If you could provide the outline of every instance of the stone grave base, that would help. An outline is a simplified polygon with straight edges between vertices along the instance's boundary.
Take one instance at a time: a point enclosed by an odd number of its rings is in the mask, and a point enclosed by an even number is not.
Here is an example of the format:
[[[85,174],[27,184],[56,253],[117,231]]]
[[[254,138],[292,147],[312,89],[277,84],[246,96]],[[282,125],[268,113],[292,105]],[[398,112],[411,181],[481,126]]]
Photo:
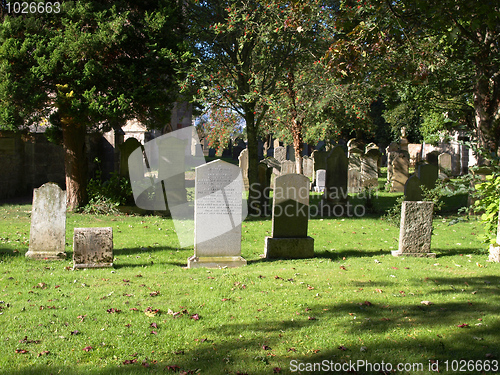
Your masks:
[[[229,256],[207,257],[201,257],[191,256],[188,260],[187,268],[222,268],[227,267],[231,268],[234,267],[238,267],[247,265],[247,261],[243,257],[239,256]]]
[[[113,236],[111,227],[95,227],[91,228],[74,228],[73,245],[73,269],[90,268],[106,268],[113,267],[113,261],[114,257],[113,252]]]
[[[489,248],[489,259],[487,259],[491,262],[500,262],[500,246],[494,246],[492,243]]]
[[[264,252],[265,258],[270,259],[284,258],[289,259],[312,258],[314,257],[314,239],[310,237],[300,238],[279,238],[265,237],[265,248]]]
[[[436,253],[426,252],[401,252],[398,250],[394,250],[396,251],[391,251],[391,253],[392,255],[397,257],[401,256],[414,257],[421,257],[436,258]]]
[[[66,253],[64,252],[57,252],[59,253],[54,252],[42,251],[43,252],[33,251],[29,251],[24,255],[28,258],[38,260],[65,260],[66,258]]]

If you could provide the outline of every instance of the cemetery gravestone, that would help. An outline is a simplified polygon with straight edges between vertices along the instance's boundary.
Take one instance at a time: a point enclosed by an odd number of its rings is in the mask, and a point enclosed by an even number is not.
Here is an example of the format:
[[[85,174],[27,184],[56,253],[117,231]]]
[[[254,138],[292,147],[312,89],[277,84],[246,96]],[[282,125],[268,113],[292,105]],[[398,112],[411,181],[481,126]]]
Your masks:
[[[418,176],[420,180],[422,185],[427,189],[431,189],[435,188],[436,184],[436,180],[438,179],[438,167],[432,164],[423,164],[418,166]]]
[[[311,156],[313,158],[314,162],[314,171],[316,174],[316,171],[322,169],[322,170],[326,170],[326,161],[328,154],[326,151],[322,151],[314,150]]]
[[[66,217],[66,193],[56,183],[46,183],[39,188],[34,190],[33,197],[29,249],[25,256],[34,259],[39,259],[58,260],[66,258],[65,247]]]
[[[188,268],[209,267],[213,268],[224,267],[236,267],[246,265],[246,260],[241,257],[241,226],[243,218],[242,192],[243,184],[240,168],[220,159],[195,168],[195,195],[194,222],[195,226],[194,255],[188,259]]]
[[[361,172],[363,184],[363,187],[372,188],[378,188],[378,173],[379,163],[381,156],[380,150],[376,145],[369,147],[369,144],[362,160],[361,168]]]
[[[363,157],[363,151],[358,148],[354,147],[349,150],[348,167],[348,192],[351,194],[355,194],[359,193],[362,189],[362,182],[361,165]]]
[[[448,153],[442,153],[438,156],[439,178],[443,179],[451,175],[452,169],[452,156]]]
[[[323,192],[325,191],[326,181],[326,170],[322,169],[316,171],[316,184],[315,191],[318,192]]]
[[[348,197],[348,160],[342,147],[338,145],[331,150],[327,159],[325,194],[325,203],[330,206],[342,205],[343,206],[347,203]]]
[[[303,160],[303,174],[307,177],[312,181],[313,181],[314,173],[314,160],[311,158],[307,156],[304,156],[302,160]]]
[[[436,257],[436,254],[430,252],[432,231],[433,202],[429,202],[417,201],[419,202],[404,201],[402,207],[400,228],[399,247],[397,251],[392,251],[392,256]]]
[[[421,201],[422,199],[422,195],[421,182],[419,178],[417,176],[413,175],[406,181],[404,189],[405,201]]]
[[[282,162],[286,160],[286,148],[282,146],[279,146],[274,148],[274,158],[278,160],[280,162]]]
[[[409,154],[403,151],[402,152],[398,152],[392,162],[392,167],[391,192],[404,192],[404,186],[409,176]]]
[[[276,178],[273,196],[272,233],[272,237],[266,237],[265,242],[265,257],[269,259],[282,258],[294,259],[301,258],[309,258],[314,257],[314,239],[307,236],[309,213],[309,179],[303,175],[297,174],[287,174]]]
[[[426,159],[427,163],[437,166],[438,166],[438,156],[439,152],[437,151],[433,151],[431,152],[426,154]]]
[[[100,228],[74,228],[73,247],[73,261],[74,265],[73,268],[98,268],[113,267],[113,233],[111,227],[102,227]]]
[[[293,173],[295,173],[295,162],[293,162],[289,160],[286,160],[281,163],[281,175]]]

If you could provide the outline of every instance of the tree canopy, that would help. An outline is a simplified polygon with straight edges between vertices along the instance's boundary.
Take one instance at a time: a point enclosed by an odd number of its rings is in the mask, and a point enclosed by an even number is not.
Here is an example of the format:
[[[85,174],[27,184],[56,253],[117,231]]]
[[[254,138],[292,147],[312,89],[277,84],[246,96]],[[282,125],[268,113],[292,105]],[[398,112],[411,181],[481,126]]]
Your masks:
[[[20,129],[49,118],[52,125],[62,130],[65,153],[66,179],[69,207],[74,208],[85,203],[86,163],[84,139],[87,131],[104,131],[124,124],[126,119],[136,118],[151,126],[162,126],[168,118],[171,105],[178,97],[178,88],[174,74],[175,65],[183,49],[181,2],[161,1],[83,1],[61,1],[60,13],[4,14],[0,28],[0,127],[4,129]]]

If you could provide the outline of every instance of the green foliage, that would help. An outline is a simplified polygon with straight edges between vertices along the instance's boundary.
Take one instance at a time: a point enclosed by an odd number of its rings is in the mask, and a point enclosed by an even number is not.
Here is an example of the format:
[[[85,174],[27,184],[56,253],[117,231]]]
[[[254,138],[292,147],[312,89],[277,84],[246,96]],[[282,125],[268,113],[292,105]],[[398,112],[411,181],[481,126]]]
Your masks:
[[[387,222],[391,225],[394,226],[399,227],[401,218],[401,215],[402,205],[405,200],[405,196],[404,195],[397,198],[396,202],[392,208],[390,208],[382,218],[383,220]]]
[[[500,169],[498,169],[491,175],[487,175],[485,181],[475,184],[475,189],[476,191],[475,196],[477,199],[474,204],[474,211],[481,214],[481,220],[483,224],[485,232],[484,235],[484,241],[492,244],[496,243],[496,238],[498,223],[500,192]]]
[[[107,180],[103,180],[102,173],[99,169],[96,172],[95,177],[88,182],[87,189],[89,200],[88,204],[83,208],[83,212],[91,214],[114,214],[118,213],[117,207],[119,206],[133,203],[133,197],[131,185],[128,178],[120,177],[118,173],[112,173],[110,178]]]

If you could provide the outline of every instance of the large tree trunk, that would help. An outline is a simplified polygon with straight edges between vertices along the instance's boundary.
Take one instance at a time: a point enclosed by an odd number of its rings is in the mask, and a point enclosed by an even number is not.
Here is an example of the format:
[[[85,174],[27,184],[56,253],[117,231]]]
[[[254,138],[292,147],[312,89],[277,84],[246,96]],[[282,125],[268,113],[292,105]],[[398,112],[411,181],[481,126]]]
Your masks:
[[[257,215],[259,210],[258,208],[259,204],[259,196],[260,192],[258,188],[258,134],[257,127],[255,123],[254,106],[248,105],[248,107],[244,108],[248,142],[248,158],[249,162],[248,177],[249,181],[248,210],[249,215]]]
[[[87,157],[85,147],[86,126],[81,124],[75,124],[72,118],[64,117],[61,119],[63,131],[63,140],[64,156],[66,180],[67,208],[73,210],[87,204],[87,193],[86,189],[87,181]]]

